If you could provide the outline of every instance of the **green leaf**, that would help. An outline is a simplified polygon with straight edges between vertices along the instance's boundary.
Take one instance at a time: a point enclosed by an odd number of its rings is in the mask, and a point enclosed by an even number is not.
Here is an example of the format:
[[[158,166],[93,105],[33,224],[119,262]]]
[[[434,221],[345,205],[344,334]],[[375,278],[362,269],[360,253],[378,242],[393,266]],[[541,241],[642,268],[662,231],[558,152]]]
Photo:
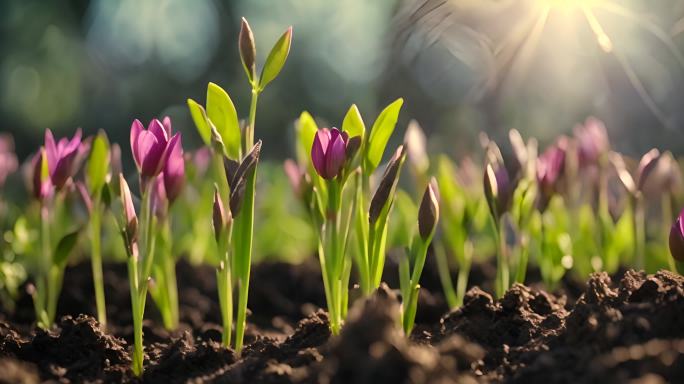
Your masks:
[[[380,164],[385,148],[391,135],[395,128],[400,110],[403,104],[403,99],[399,98],[392,103],[383,110],[373,124],[366,147],[365,156],[365,170],[369,175]]]
[[[224,144],[227,157],[238,161],[240,157],[241,135],[237,113],[234,105],[228,94],[219,86],[210,82],[207,89],[206,113],[209,119],[214,125],[219,133]]]
[[[79,234],[79,230],[77,230],[64,236],[59,242],[56,249],[54,254],[53,263],[57,265],[61,265],[66,262],[67,259],[72,250],[74,249],[78,241]]]
[[[349,109],[347,113],[344,118],[342,125],[342,130],[348,133],[350,137],[360,136],[363,138],[365,131],[365,126],[360,113],[356,105],[354,103]]]
[[[109,147],[109,143],[106,134],[102,131],[100,131],[93,141],[90,155],[86,167],[86,180],[89,190],[93,195],[97,195],[105,183],[110,162]]]
[[[290,50],[292,35],[292,27],[289,27],[274,45],[265,62],[259,81],[259,89],[263,90],[267,84],[268,84],[276,78],[280,72],[286,61]]]
[[[311,151],[316,133],[318,129],[318,127],[313,117],[306,111],[302,112],[298,121],[297,130],[299,149],[298,154],[300,163],[305,164],[311,164]]]
[[[210,145],[211,141],[211,129],[207,121],[207,116],[205,111],[203,107],[192,99],[187,99],[187,103],[193,120],[196,126],[197,130],[205,145]]]

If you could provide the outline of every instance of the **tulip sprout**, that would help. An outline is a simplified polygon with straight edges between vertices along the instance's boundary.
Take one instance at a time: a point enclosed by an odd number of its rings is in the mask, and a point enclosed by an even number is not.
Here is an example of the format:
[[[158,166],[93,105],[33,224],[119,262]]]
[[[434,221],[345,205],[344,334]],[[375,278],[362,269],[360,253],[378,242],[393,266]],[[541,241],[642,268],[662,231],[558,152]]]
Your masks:
[[[292,27],[288,28],[273,46],[264,64],[261,74],[257,75],[256,62],[256,51],[254,37],[248,22],[243,17],[239,37],[239,50],[241,61],[251,88],[251,100],[248,121],[243,133],[241,132],[236,109],[228,94],[218,85],[210,83],[207,91],[206,110],[193,100],[188,99],[188,104],[194,122],[202,139],[213,151],[212,159],[213,175],[222,202],[228,201],[236,186],[230,185],[223,169],[223,156],[232,164],[244,163],[254,147],[254,132],[258,97],[268,84],[276,78],[281,71],[288,57],[292,38]],[[224,268],[230,268],[231,283],[221,282],[217,286],[231,289],[236,284],[238,291],[238,298],[234,345],[237,352],[241,353],[246,322],[250,268],[251,264],[256,176],[256,163],[254,171],[247,173],[242,192],[244,199],[239,215],[233,212],[232,235],[230,239],[231,249],[231,265],[224,265]],[[224,335],[224,342],[231,338]],[[225,297],[233,293],[224,292]],[[222,313],[232,312],[232,308],[228,312],[224,309]],[[229,305],[226,299],[224,305]]]
[[[102,264],[101,229],[104,207],[104,201],[109,199],[108,194],[109,190],[106,184],[111,177],[110,170],[110,162],[111,156],[110,145],[105,132],[101,131],[94,139],[91,146],[91,151],[86,166],[86,184],[78,183],[78,187],[88,208],[90,219],[91,259],[93,280],[98,321],[103,329],[106,328],[107,321]]]
[[[139,174],[141,194],[141,214],[139,223],[133,203],[131,192],[124,178],[120,174],[120,195],[123,209],[120,226],[128,257],[128,268],[133,317],[134,344],[133,355],[133,372],[137,377],[143,374],[143,352],[142,325],[148,288],[151,283],[151,277],[156,251],[156,241],[159,235],[158,213],[165,203],[164,175],[178,175],[178,162],[182,160],[181,137],[179,132],[171,137],[171,126],[154,118],[145,130],[139,119],[133,122],[130,133],[131,149]]]
[[[360,150],[361,156],[359,181],[355,198],[354,231],[354,240],[356,244],[356,263],[359,274],[361,291],[366,296],[379,287],[385,262],[385,249],[388,224],[388,215],[393,200],[400,169],[403,163],[404,154],[397,156],[398,151],[388,167],[391,172],[383,175],[383,182],[374,195],[375,204],[369,203],[366,196],[370,196],[370,177],[380,163],[388,141],[394,130],[403,101],[400,97],[389,105],[379,114],[373,125],[369,134],[365,135],[365,127],[357,107],[353,105],[348,111],[343,122],[343,130],[351,136],[361,136]]]
[[[58,297],[61,290],[63,274],[67,259],[69,255],[77,243],[79,232],[78,230],[64,234],[63,226],[64,202],[72,181],[72,176],[76,173],[81,155],[85,148],[81,142],[81,133],[79,129],[71,140],[63,138],[56,142],[49,128],[45,133],[45,145],[33,159],[33,191],[40,204],[40,217],[41,225],[40,229],[42,261],[33,296],[36,317],[39,326],[46,329],[52,326],[56,313]],[[52,241],[56,236],[59,240],[56,244]]]
[[[410,335],[413,328],[417,309],[418,296],[420,288],[419,282],[426,259],[429,247],[435,232],[439,218],[439,205],[438,198],[436,193],[437,189],[436,180],[433,178],[426,188],[418,212],[418,231],[415,235],[409,249],[408,254],[403,256],[399,266],[400,288],[402,296],[401,321],[404,332],[406,336]]]
[[[336,128],[329,129],[324,128],[317,131],[311,149],[311,160],[316,173],[323,179],[324,193],[320,190],[316,190],[317,212],[321,214],[317,221],[319,232],[319,256],[330,320],[330,327],[333,334],[339,334],[343,319],[346,315],[348,293],[347,289],[351,270],[351,258],[347,255],[346,248],[353,207],[347,206],[354,203],[353,199],[345,199],[343,194],[350,175],[354,174],[354,181],[358,187],[360,175],[352,170],[351,165],[360,143],[360,137],[349,138],[348,132],[341,132]],[[351,187],[352,193],[357,188]],[[346,216],[342,214],[346,212],[350,213]]]
[[[178,327],[179,319],[179,311],[178,294],[175,269],[175,258],[172,252],[172,238],[170,234],[170,222],[168,211],[180,194],[183,188],[185,180],[185,165],[181,140],[179,140],[169,147],[165,164],[162,172],[155,182],[153,190],[153,210],[156,217],[155,232],[156,251],[152,271],[153,280],[149,287],[151,295],[160,311],[164,326],[167,330],[173,330]],[[161,122],[170,136],[172,132],[172,125],[169,117],[165,117]]]
[[[636,178],[628,171],[621,156],[615,153],[611,153],[610,159],[617,171],[618,175],[630,197],[629,201],[633,211],[633,228],[635,247],[635,265],[637,269],[645,269],[646,239],[645,210],[643,193],[646,182],[649,176],[656,168],[661,157],[660,153],[657,149],[653,149],[642,156],[637,169]]]
[[[503,215],[507,212],[509,205],[511,193],[511,183],[508,172],[504,166],[502,157],[498,148],[493,142],[489,142],[487,153],[487,163],[485,167],[484,178],[484,190],[486,199],[488,203],[497,244],[497,273],[495,285],[495,290],[498,297],[501,297],[509,287],[510,275],[509,269],[508,250],[506,235],[506,224]]]

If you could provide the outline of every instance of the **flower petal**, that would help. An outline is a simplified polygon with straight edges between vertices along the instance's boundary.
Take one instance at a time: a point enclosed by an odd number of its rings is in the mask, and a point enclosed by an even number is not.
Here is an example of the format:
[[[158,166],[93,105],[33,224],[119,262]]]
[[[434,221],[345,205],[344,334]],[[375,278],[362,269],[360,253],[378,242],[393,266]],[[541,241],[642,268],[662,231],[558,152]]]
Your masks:
[[[156,136],[152,133],[148,131],[141,131],[137,140],[137,156],[141,161],[141,166],[140,173],[144,176],[154,176],[160,172],[160,165],[165,149],[164,143],[160,143]]]
[[[148,130],[155,135],[160,142],[167,143],[170,137],[167,133],[164,127],[161,122],[157,119],[153,119],[148,126]]]
[[[130,142],[132,154],[138,170],[140,170],[142,162],[138,155],[138,137],[144,129],[142,123],[137,119],[131,124],[130,137]]]
[[[180,133],[178,133],[176,140],[176,136],[173,137],[167,149],[167,157],[164,168],[164,186],[170,202],[174,201],[181,191],[183,186],[185,174],[185,164],[181,139]]]
[[[329,130],[325,129],[318,130],[315,136],[311,151],[311,156],[313,165],[318,174],[326,179],[325,163],[326,153],[329,141],[330,141],[330,134]]]

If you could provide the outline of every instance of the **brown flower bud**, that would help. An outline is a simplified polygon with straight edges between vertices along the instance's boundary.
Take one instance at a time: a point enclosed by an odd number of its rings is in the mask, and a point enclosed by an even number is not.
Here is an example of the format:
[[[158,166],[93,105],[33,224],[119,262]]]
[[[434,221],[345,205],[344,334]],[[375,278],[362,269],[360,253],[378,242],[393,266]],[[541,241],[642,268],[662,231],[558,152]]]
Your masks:
[[[425,191],[419,208],[418,217],[419,234],[424,241],[429,241],[434,234],[439,218],[439,199],[437,193],[437,183],[434,177],[432,178]]]
[[[381,181],[371,201],[369,211],[369,221],[371,225],[376,222],[387,203],[391,204],[393,194],[396,189],[399,177],[401,167],[404,161],[406,154],[405,146],[402,145],[398,147],[388,164],[386,168]]]
[[[247,75],[250,82],[253,82],[256,75],[256,52],[254,36],[250,27],[246,19],[243,16],[239,36],[239,48],[241,60]]]

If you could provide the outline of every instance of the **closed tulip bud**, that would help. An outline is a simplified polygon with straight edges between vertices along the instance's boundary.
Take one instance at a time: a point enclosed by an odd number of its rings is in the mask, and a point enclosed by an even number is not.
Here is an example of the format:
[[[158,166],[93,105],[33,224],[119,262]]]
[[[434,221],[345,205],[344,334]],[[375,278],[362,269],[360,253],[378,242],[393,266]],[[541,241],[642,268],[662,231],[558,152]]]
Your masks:
[[[137,241],[137,235],[138,221],[131,193],[128,185],[122,174],[119,174],[120,196],[122,202],[123,208],[124,230],[128,245],[130,246]]]
[[[494,216],[498,219],[507,210],[511,191],[510,181],[507,170],[501,165],[497,165],[487,164],[484,177],[484,192],[491,211]]]
[[[637,188],[639,191],[643,191],[645,184],[649,177],[653,172],[656,168],[659,162],[660,158],[660,152],[654,148],[642,156],[638,165],[636,178],[637,182]]]
[[[168,154],[163,171],[163,178],[164,186],[169,203],[173,203],[180,194],[182,190],[185,180],[185,163],[180,132],[177,135],[173,137],[169,144]]]
[[[425,190],[419,209],[418,216],[419,233],[423,241],[429,241],[434,234],[439,218],[439,198],[436,192],[437,190],[437,182],[433,177]]]
[[[303,189],[304,173],[297,163],[291,159],[286,159],[283,165],[283,168],[291,186],[293,191],[296,196],[301,197],[303,193]]]
[[[427,171],[429,167],[429,161],[426,149],[427,140],[424,132],[418,122],[414,120],[411,120],[408,125],[404,138],[405,144],[407,148],[407,156],[411,165],[421,174]]]
[[[71,140],[63,138],[56,142],[50,128],[45,131],[45,154],[47,161],[50,179],[52,183],[57,190],[61,190],[69,179],[75,174],[77,159],[80,153],[81,147],[81,138],[82,134],[79,128]]]
[[[241,28],[239,34],[239,47],[241,60],[247,75],[250,82],[253,82],[256,75],[256,52],[254,36],[250,27],[246,19],[243,16],[241,23]]]
[[[553,194],[557,192],[558,188],[558,184],[565,168],[566,149],[562,141],[548,148],[537,160],[537,182],[541,191],[542,207],[545,207]]]
[[[578,143],[578,152],[579,162],[581,167],[598,164],[602,158],[610,151],[610,145],[606,128],[603,122],[593,117],[589,117],[583,125],[577,125],[574,129],[574,134]]]
[[[676,219],[671,228],[669,238],[669,246],[672,257],[676,260],[680,262],[684,262],[684,209]]]
[[[406,156],[406,147],[402,145],[398,147],[394,154],[388,163],[380,183],[370,203],[369,216],[369,221],[372,225],[376,222],[387,203],[391,204],[393,195],[399,179],[400,170]]]
[[[341,132],[336,128],[329,129],[324,128],[317,131],[312,147],[311,152],[312,162],[317,173],[325,179],[329,180],[338,176],[343,168],[346,160],[347,144],[349,139],[347,132]]]

